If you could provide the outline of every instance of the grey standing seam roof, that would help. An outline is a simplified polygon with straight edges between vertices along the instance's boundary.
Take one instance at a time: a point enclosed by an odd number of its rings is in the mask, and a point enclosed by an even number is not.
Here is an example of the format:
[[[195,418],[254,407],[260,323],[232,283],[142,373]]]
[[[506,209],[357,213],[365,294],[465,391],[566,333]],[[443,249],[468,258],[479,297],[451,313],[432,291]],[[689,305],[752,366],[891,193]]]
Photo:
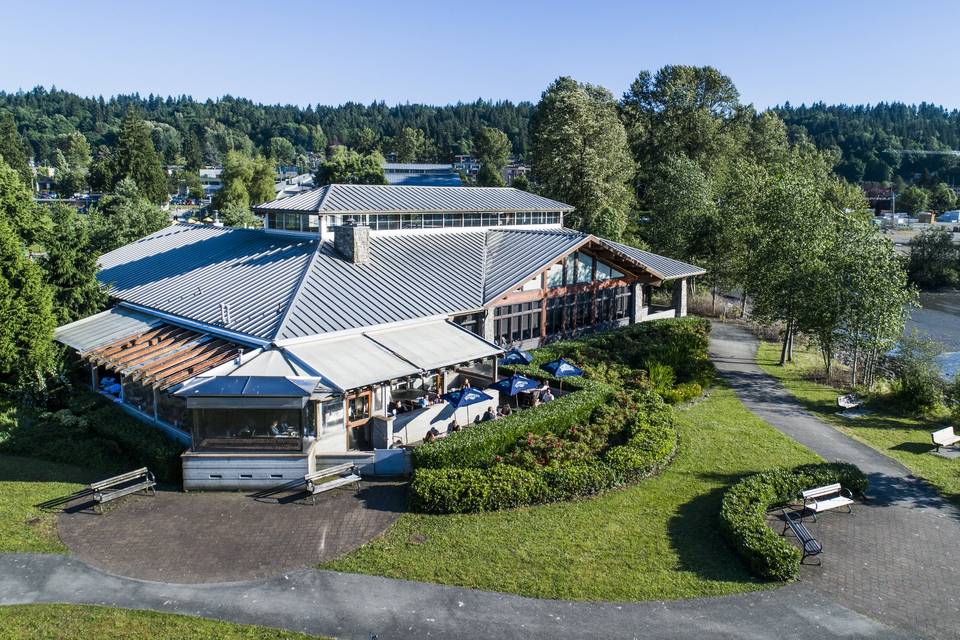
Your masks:
[[[222,327],[220,303],[230,304],[230,322],[225,329],[265,339],[273,337],[303,272],[317,245],[318,240],[264,233],[260,231],[197,225],[174,225],[102,256],[98,280],[111,287],[111,295],[118,299],[195,321]]]
[[[615,249],[663,276],[664,280],[668,280],[705,274],[706,270],[701,267],[662,256],[630,246],[604,239],[598,238],[603,243]]]
[[[586,241],[599,241],[668,280],[705,273],[702,268],[568,229],[495,229],[370,235],[370,263],[358,265],[341,258],[330,241],[256,231],[197,225],[175,225],[101,257],[100,281],[113,287],[111,294],[121,300],[192,321],[267,340],[290,340],[423,318],[438,317],[477,310]],[[58,329],[57,340],[78,345],[116,335],[115,323],[132,326],[131,334],[153,319],[129,311],[105,324],[88,319]],[[230,323],[222,324],[220,303],[230,304]]]
[[[87,351],[125,337],[146,331],[162,323],[158,318],[118,306],[108,310],[60,327],[55,330],[55,339],[78,351]]]
[[[503,229],[489,233],[487,242],[486,275],[484,282],[484,304],[492,300],[517,285],[524,279],[546,267],[555,259],[569,251],[589,238],[586,234],[566,229],[549,229],[537,230]]]
[[[514,188],[504,187],[449,187],[386,185],[351,185],[335,184],[321,187],[309,192],[257,205],[254,209],[261,212],[272,210],[297,211],[325,214],[413,212],[417,213],[444,212],[563,211],[573,211],[572,207],[563,203]]]

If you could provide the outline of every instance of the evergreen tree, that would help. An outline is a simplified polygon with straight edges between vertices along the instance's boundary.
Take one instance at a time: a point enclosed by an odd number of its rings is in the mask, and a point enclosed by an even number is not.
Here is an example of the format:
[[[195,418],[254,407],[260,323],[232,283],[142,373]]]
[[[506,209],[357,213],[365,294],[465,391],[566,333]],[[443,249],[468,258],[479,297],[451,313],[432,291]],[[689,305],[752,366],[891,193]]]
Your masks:
[[[54,370],[57,354],[53,341],[53,331],[56,325],[51,292],[44,282],[43,273],[39,266],[25,256],[23,243],[6,220],[0,219],[0,381],[13,385],[20,389],[42,389],[48,376]]]
[[[27,145],[18,133],[15,122],[11,113],[5,111],[0,117],[0,158],[18,173],[23,183],[32,189],[33,183],[33,172],[29,163],[29,154]]]
[[[474,154],[481,164],[481,169],[477,176],[477,184],[481,186],[504,186],[505,182],[502,176],[502,170],[509,158],[511,147],[509,139],[502,131],[489,127],[481,127],[473,141]]]
[[[53,204],[50,209],[51,218],[56,231],[45,243],[46,254],[39,262],[44,272],[45,282],[51,287],[57,302],[55,313],[58,324],[65,324],[88,316],[103,310],[108,298],[96,278],[98,254],[92,248],[88,226],[74,208],[61,204]]]
[[[50,228],[49,219],[45,211],[34,203],[32,192],[23,182],[17,172],[0,159],[0,219],[7,223],[16,235],[28,246],[42,242],[49,232]]]
[[[113,189],[122,179],[129,178],[135,182],[141,196],[156,204],[162,204],[168,200],[167,182],[165,174],[152,140],[150,126],[142,119],[134,108],[130,107],[124,116],[116,146],[112,151],[110,158],[110,174],[108,188]]]

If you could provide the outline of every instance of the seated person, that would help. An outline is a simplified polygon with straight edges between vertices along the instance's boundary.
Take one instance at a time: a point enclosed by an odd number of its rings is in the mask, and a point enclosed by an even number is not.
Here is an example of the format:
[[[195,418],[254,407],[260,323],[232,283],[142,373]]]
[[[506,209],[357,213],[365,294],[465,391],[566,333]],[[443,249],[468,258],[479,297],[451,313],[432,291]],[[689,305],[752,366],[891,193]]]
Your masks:
[[[435,426],[431,426],[430,430],[426,433],[434,438],[435,438],[440,435],[440,433]]]
[[[269,434],[272,436],[280,436],[282,432],[278,420],[273,420],[269,427]]]
[[[502,408],[501,413],[502,416],[508,416],[512,413],[513,409],[512,408],[509,404],[505,404]]]
[[[548,388],[541,397],[542,401],[546,403],[551,401],[555,399],[555,397],[550,389]]]
[[[417,399],[417,404],[420,408],[424,408],[428,407],[430,403],[429,402],[428,398],[426,396],[422,396]]]
[[[448,433],[451,432],[456,432],[461,430],[462,428],[455,420],[448,425]]]
[[[425,443],[430,443],[435,441],[436,437],[436,435],[432,432],[434,431],[432,428],[430,432],[429,430],[425,435],[423,439],[424,444]]]
[[[399,438],[395,438],[390,448],[395,449],[400,448],[403,446],[403,442],[401,438],[397,437]]]
[[[482,417],[482,421],[486,422],[487,421],[491,421],[495,419],[496,415],[492,407],[488,407],[484,413]]]
[[[471,388],[471,384],[469,378],[465,378],[465,380],[461,388],[462,389],[467,389]]]

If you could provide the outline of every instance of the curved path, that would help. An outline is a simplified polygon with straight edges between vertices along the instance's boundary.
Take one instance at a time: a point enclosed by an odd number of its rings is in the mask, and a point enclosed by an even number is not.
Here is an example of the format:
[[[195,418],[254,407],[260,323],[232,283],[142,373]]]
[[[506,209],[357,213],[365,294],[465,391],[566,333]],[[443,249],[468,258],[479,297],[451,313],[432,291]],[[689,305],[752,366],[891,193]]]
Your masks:
[[[824,546],[823,567],[804,567],[801,582],[838,603],[886,623],[932,638],[960,638],[960,511],[896,461],[832,428],[806,411],[780,383],[763,372],[756,363],[757,340],[741,326],[714,323],[709,351],[718,369],[751,412],[828,460],[844,460],[858,465],[870,478],[867,504],[855,506],[852,518],[843,513],[823,515],[811,529]]]
[[[715,598],[665,602],[601,603],[539,600],[510,595],[360,575],[302,569],[275,578],[219,584],[175,584],[116,577],[64,556],[32,554],[0,554],[0,604],[51,602],[94,604],[181,613],[347,638],[498,638],[697,638],[815,638],[819,640],[865,638],[892,639],[957,637],[957,602],[948,594],[957,579],[948,555],[931,558],[928,550],[959,542],[957,512],[890,460],[838,434],[803,411],[792,398],[754,364],[755,340],[737,328],[717,324],[711,347],[719,369],[751,410],[827,458],[846,458],[864,466],[874,483],[871,506],[858,507],[854,516],[828,514],[814,527],[827,548],[824,567],[805,572],[800,583],[775,590]]]

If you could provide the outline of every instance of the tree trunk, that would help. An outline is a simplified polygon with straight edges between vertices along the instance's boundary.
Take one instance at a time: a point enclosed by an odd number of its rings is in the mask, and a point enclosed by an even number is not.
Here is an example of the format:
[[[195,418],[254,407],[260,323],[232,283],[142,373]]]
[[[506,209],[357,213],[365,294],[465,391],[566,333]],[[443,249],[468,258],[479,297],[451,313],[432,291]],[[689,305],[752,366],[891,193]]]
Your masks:
[[[791,324],[789,333],[789,337],[787,353],[787,361],[793,363],[793,351],[795,330]]]
[[[747,298],[747,294],[745,290],[743,290],[741,296],[741,301],[739,317],[742,319],[745,315],[745,311]]]
[[[779,364],[780,366],[784,366],[787,360],[787,355],[790,341],[791,337],[791,331],[792,323],[788,322],[784,335],[783,342]]]
[[[716,314],[717,292],[717,287],[712,287],[712,309],[711,314],[715,316]]]

